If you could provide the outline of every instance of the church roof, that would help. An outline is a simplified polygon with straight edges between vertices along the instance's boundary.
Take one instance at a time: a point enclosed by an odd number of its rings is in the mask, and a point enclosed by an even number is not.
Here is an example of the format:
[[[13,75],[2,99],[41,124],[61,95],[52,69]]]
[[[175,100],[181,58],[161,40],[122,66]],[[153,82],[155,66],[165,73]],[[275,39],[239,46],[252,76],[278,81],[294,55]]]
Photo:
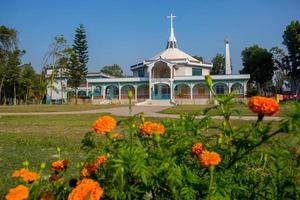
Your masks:
[[[153,57],[151,60],[156,60],[160,58],[162,58],[166,60],[187,60],[192,62],[196,62],[200,63],[200,61],[194,58],[181,50],[177,48],[168,48]]]
[[[173,24],[173,20],[176,16],[172,15],[167,17],[170,18],[171,23],[170,24],[170,35],[167,42],[167,46],[165,50],[162,51],[150,59],[146,60],[142,63],[141,63],[131,66],[131,69],[136,69],[142,67],[143,67],[148,64],[161,59],[164,60],[176,63],[186,63],[190,65],[197,66],[207,67],[211,68],[213,64],[209,63],[200,61],[191,56],[178,48],[177,41],[174,32]]]

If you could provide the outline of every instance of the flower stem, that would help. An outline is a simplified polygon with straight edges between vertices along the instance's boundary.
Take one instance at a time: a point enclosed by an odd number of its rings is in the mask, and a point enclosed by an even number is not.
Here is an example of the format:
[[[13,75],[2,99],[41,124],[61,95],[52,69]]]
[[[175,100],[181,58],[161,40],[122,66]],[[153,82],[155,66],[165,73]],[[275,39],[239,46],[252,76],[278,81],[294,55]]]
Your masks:
[[[214,166],[210,166],[209,168],[210,176],[210,181],[208,194],[207,199],[210,200],[211,199],[211,195],[213,186],[213,182],[214,176],[213,177],[214,173]]]

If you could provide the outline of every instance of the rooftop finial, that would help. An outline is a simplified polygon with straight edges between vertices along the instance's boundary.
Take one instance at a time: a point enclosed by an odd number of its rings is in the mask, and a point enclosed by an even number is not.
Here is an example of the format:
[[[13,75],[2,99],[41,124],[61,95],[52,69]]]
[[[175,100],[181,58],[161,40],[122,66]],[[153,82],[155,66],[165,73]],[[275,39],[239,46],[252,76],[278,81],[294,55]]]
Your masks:
[[[173,21],[173,19],[177,16],[174,16],[171,12],[171,15],[167,17],[170,18],[170,28],[171,28],[170,32],[170,36],[168,40],[167,47],[168,48],[177,48],[177,42],[174,34]]]

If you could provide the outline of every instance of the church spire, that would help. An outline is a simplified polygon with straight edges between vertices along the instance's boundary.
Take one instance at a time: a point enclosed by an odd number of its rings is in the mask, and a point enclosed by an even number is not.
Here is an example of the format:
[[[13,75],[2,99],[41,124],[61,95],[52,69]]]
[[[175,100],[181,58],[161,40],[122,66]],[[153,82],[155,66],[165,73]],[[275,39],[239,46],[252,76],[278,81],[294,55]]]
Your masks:
[[[167,17],[170,18],[170,25],[171,31],[170,29],[170,34],[167,44],[167,49],[170,48],[177,48],[177,43],[174,33],[173,22],[173,18],[177,17],[173,15],[172,16],[172,12],[171,15]]]

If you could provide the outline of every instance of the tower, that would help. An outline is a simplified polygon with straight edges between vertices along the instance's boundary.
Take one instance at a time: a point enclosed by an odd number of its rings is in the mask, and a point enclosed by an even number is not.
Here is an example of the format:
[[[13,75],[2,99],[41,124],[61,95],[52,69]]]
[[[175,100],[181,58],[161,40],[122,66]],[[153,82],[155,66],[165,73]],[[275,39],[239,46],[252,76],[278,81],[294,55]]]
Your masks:
[[[225,74],[227,75],[231,75],[232,73],[232,68],[231,63],[230,52],[229,43],[228,39],[225,39]]]
[[[170,18],[170,35],[168,40],[166,49],[171,48],[177,48],[177,43],[174,33],[173,22],[173,18],[177,17],[173,15],[172,16],[172,12],[170,16],[167,17]]]

